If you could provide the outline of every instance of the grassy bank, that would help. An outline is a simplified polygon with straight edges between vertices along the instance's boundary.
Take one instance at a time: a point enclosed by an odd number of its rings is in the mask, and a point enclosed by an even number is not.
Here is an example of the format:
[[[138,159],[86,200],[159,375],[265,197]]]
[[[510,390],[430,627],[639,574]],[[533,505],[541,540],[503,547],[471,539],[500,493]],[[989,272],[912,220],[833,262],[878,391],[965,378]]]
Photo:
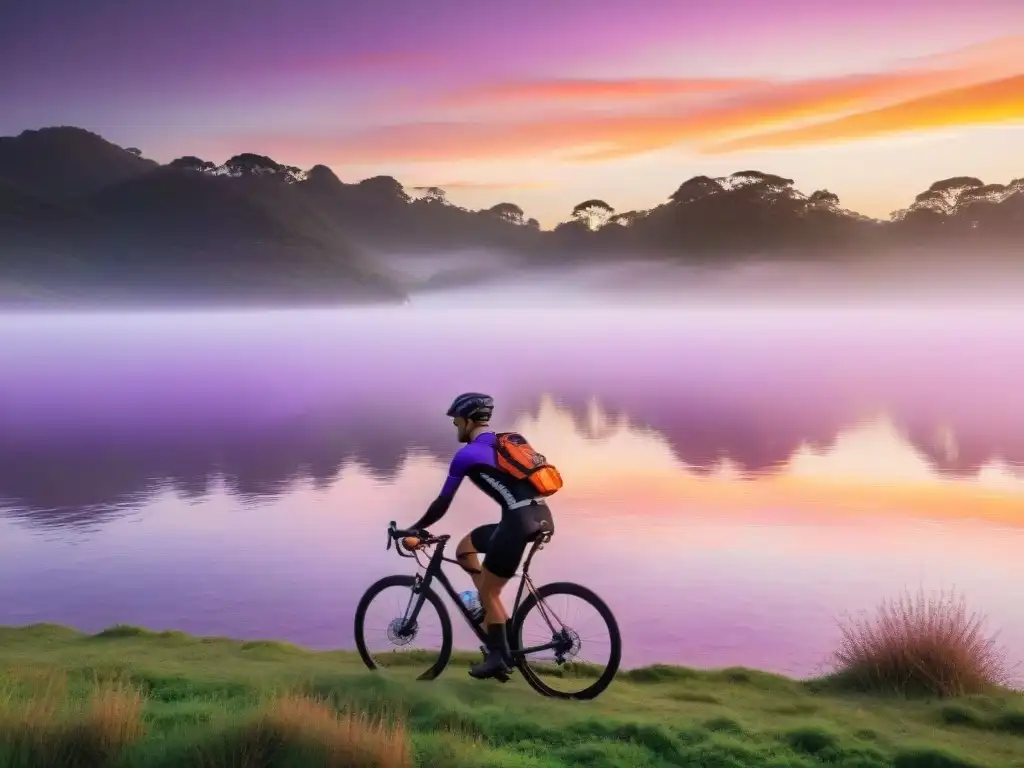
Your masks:
[[[518,680],[506,685],[471,680],[465,672],[470,656],[457,659],[438,682],[412,683],[398,672],[370,673],[352,652],[313,652],[276,642],[242,642],[118,627],[93,636],[49,624],[0,630],[0,767],[27,766],[196,766],[246,768],[289,766],[488,768],[700,766],[711,768],[814,766],[929,768],[1024,766],[1024,696],[1001,689],[983,696],[926,700],[842,693],[828,680],[802,682],[751,670],[700,671],[659,665],[623,673],[603,696],[593,702],[558,702],[539,697]]]

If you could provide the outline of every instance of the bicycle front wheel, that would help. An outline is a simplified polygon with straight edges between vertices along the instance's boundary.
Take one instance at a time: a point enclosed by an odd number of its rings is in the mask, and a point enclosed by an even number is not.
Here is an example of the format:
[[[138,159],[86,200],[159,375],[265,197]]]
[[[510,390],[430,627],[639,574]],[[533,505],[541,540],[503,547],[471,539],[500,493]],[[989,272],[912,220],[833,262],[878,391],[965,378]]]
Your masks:
[[[400,676],[407,676],[422,680],[432,680],[442,673],[451,658],[453,641],[450,617],[439,596],[428,588],[423,588],[416,577],[408,575],[392,575],[381,579],[370,587],[359,602],[355,615],[355,642],[361,658],[370,670],[386,669]],[[413,615],[422,597],[419,612]]]
[[[592,699],[605,690],[616,674],[621,660],[621,638],[616,620],[610,609],[594,592],[578,584],[562,582],[544,585],[526,598],[515,615],[510,641],[520,669],[526,682],[544,696],[566,699]],[[536,652],[529,649],[549,646]]]

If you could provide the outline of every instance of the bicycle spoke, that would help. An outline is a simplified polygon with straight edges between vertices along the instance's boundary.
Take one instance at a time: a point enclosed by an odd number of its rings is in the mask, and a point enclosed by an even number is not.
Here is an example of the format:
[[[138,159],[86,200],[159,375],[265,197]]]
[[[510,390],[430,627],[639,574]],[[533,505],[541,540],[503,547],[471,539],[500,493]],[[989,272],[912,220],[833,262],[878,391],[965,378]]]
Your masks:
[[[617,670],[621,651],[617,624],[607,607],[588,589],[573,584],[547,585],[530,593],[531,597],[524,605],[522,614],[517,617],[518,647],[527,651],[532,647],[540,650],[525,653],[522,662],[525,679],[541,692],[551,696],[588,698],[604,689]]]
[[[363,639],[367,652],[378,667],[401,671],[407,674],[420,674],[425,667],[429,668],[439,656],[443,645],[444,633],[439,617],[433,605],[428,600],[423,602],[414,622],[410,621],[418,596],[407,586],[394,586],[381,591],[367,607],[363,621]]]

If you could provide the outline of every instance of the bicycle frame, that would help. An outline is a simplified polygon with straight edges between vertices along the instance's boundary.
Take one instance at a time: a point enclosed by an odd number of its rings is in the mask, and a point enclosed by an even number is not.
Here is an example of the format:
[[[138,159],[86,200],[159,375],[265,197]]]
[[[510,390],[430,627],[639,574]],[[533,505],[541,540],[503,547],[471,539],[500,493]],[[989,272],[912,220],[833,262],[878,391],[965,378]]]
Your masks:
[[[413,592],[417,595],[412,611],[406,615],[405,622],[415,623],[426,597],[424,593],[434,579],[438,580],[480,641],[486,645],[488,639],[486,633],[479,625],[474,623],[472,617],[442,568],[442,563],[447,562],[462,566],[457,560],[444,556],[444,549],[450,537],[441,535],[436,541],[434,550],[422,576],[417,574]],[[551,538],[549,533],[544,533],[533,542],[521,569],[519,587],[510,617],[516,617],[526,589],[535,596],[540,611],[553,633],[557,631],[551,623],[549,611],[538,594],[529,574],[529,567],[533,557]],[[533,647],[512,650],[513,657],[521,657],[529,654],[560,647],[562,643],[553,642]],[[397,550],[402,557],[415,557],[418,565],[423,566],[415,552],[408,555],[402,553],[400,543]]]

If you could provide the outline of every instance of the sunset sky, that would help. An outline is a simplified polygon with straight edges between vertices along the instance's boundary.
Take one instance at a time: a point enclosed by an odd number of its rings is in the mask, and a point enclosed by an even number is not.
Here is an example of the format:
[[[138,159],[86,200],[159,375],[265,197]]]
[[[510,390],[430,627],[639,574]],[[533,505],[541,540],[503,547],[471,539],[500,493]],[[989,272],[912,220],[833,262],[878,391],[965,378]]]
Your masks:
[[[1024,3],[1019,0],[862,0],[856,3],[780,0],[606,2],[602,0],[526,0],[515,5],[457,0],[382,0],[357,4],[323,0],[218,0],[126,3],[119,0],[36,0],[4,4],[0,11],[0,136],[53,124],[81,125],[163,162],[188,153],[219,162],[241,151],[255,151],[304,168],[324,162],[348,182],[384,172],[411,186],[440,185],[457,204],[478,208],[511,199],[547,226],[567,218],[573,205],[589,197],[602,197],[619,211],[659,204],[687,177],[755,168],[791,177],[805,193],[827,186],[855,211],[882,216],[904,205],[935,179],[970,174],[995,183],[1024,175]]]

